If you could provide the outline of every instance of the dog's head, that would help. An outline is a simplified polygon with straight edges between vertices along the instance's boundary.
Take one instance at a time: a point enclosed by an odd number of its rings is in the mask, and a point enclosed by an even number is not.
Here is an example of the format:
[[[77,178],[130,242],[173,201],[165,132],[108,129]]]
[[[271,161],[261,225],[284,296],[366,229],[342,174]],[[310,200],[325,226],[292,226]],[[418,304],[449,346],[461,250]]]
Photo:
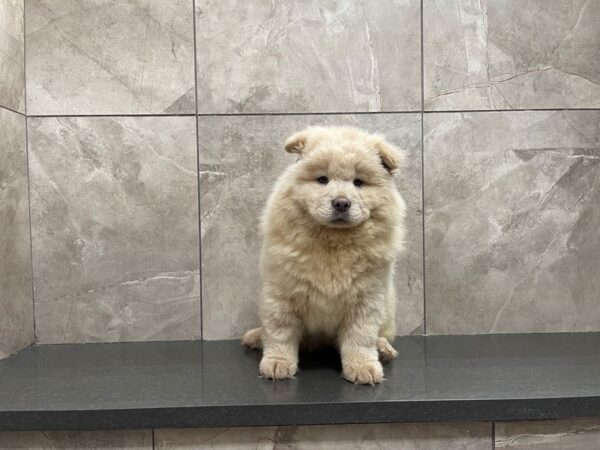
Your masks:
[[[299,208],[320,225],[336,228],[350,228],[361,224],[374,217],[389,217],[391,212],[395,210],[397,194],[393,181],[393,176],[398,170],[403,159],[403,153],[380,136],[349,127],[310,127],[291,136],[285,143],[285,151],[298,154],[299,158],[292,172],[293,181],[288,192],[288,201],[293,202],[294,208]]]

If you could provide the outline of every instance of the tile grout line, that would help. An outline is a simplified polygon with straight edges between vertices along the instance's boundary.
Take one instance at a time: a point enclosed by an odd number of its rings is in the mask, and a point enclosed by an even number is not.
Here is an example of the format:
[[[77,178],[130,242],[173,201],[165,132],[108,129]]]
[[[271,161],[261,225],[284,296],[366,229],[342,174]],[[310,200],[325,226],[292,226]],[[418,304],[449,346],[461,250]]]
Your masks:
[[[397,114],[417,114],[421,112],[421,110],[405,110],[391,111],[393,110],[385,111],[378,110],[376,111],[309,111],[263,112],[249,113],[251,112],[237,113],[199,113],[198,116],[231,116],[233,117],[238,116],[242,117],[247,116],[309,116],[313,115],[317,116],[322,115],[374,115]]]
[[[24,59],[23,64],[23,79],[24,87],[23,85],[24,105],[24,116],[27,117],[27,60],[26,53],[27,55],[26,46],[26,1],[23,1],[23,55]]]
[[[0,109],[3,109],[8,111],[19,115],[23,117],[26,117],[26,114],[13,109],[9,107],[5,106],[1,104],[0,105]]]
[[[203,291],[202,256],[202,245],[201,202],[200,158],[199,136],[198,117],[198,95],[197,72],[197,44],[196,21],[196,0],[192,0],[193,43],[194,57],[194,85],[195,107],[196,150],[197,162],[197,201],[198,223],[198,229],[199,275],[200,328],[200,339],[204,340]]]
[[[36,118],[76,117],[192,117],[196,116],[201,117],[236,117],[259,116],[315,116],[338,115],[373,115],[378,114],[382,115],[389,114],[420,114],[421,110],[408,110],[404,111],[345,111],[341,112],[337,111],[329,112],[271,112],[249,113],[170,113],[166,114],[156,113],[131,114],[127,113],[110,113],[88,114],[40,114],[30,115],[27,117]]]
[[[38,334],[35,309],[36,311],[34,280],[33,255],[32,211],[31,202],[30,172],[29,151],[29,143],[27,96],[27,79],[26,34],[26,1],[23,4],[23,44],[24,62],[23,66],[24,98],[24,103],[25,137],[25,147],[27,170],[27,187],[29,222],[30,252],[31,284],[32,313],[33,331],[33,344],[38,343]]]
[[[421,191],[421,200],[422,238],[422,268],[423,290],[423,334],[427,335],[427,324],[426,285],[425,260],[426,256],[425,249],[425,181],[424,177],[425,173],[424,158],[424,112],[425,108],[424,99],[424,58],[423,11],[423,0],[420,0],[420,32],[421,56],[420,60],[421,66]]]
[[[36,306],[35,300],[34,279],[33,256],[32,218],[31,198],[30,177],[30,170],[28,136],[28,118],[24,116],[25,126],[25,149],[27,169],[27,191],[28,203],[29,225],[30,249],[31,286],[32,309],[33,319],[34,343],[38,343],[37,329],[36,316],[35,312]]]
[[[361,115],[425,114],[495,113],[522,112],[557,112],[580,111],[600,111],[600,108],[539,108],[535,109],[515,109],[493,110],[472,109],[450,110],[438,110],[440,111],[428,110],[384,111],[357,111],[335,112],[275,112],[253,113],[200,113],[148,114],[68,114],[26,115],[31,118],[84,117],[195,117],[241,117],[264,116],[292,116]],[[24,116],[24,114],[7,107],[0,105],[0,107]]]
[[[539,108],[535,109],[515,109],[493,110],[471,109],[449,110],[441,110],[437,111],[431,110],[383,111],[357,111],[335,112],[275,112],[253,113],[200,113],[148,114],[59,114],[38,115],[40,114],[27,115],[30,118],[54,118],[101,117],[205,117],[241,117],[264,116],[303,116],[368,115],[419,114],[425,115],[434,114],[486,113],[532,112],[544,112],[595,111],[600,111],[600,108]],[[8,110],[20,115],[25,116],[24,114],[7,107],[0,105],[0,107]]]
[[[152,114],[148,113],[140,114],[125,114],[119,113],[111,114],[113,113],[106,114],[102,113],[96,114],[36,114],[28,115],[29,118],[84,118],[88,117],[92,118],[97,117],[109,117],[107,118],[116,117],[183,117],[194,117],[195,113],[182,113],[160,114]]]
[[[497,113],[520,112],[552,112],[575,111],[600,111],[600,108],[514,108],[510,109],[467,109],[445,110],[424,110],[423,112],[426,114],[432,114],[465,113]]]

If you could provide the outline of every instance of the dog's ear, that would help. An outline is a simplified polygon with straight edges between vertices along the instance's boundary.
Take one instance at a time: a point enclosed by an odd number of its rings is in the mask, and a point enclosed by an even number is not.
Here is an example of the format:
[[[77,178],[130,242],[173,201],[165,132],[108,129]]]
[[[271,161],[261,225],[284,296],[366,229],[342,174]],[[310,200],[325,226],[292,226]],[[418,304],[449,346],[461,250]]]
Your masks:
[[[383,137],[377,137],[374,143],[375,150],[378,154],[385,169],[392,175],[396,174],[398,170],[401,166],[405,158],[404,152],[395,146],[386,141]]]
[[[308,139],[308,130],[303,130],[294,134],[287,139],[284,146],[285,150],[290,153],[302,154],[306,146]]]

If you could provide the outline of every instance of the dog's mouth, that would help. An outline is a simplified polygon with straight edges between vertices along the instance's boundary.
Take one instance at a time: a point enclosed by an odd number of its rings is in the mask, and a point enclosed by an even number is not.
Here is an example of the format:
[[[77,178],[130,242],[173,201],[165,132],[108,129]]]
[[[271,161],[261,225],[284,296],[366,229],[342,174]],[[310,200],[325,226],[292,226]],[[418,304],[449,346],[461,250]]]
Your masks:
[[[346,226],[351,225],[351,222],[347,217],[343,216],[339,216],[330,221],[330,224],[336,226]]]

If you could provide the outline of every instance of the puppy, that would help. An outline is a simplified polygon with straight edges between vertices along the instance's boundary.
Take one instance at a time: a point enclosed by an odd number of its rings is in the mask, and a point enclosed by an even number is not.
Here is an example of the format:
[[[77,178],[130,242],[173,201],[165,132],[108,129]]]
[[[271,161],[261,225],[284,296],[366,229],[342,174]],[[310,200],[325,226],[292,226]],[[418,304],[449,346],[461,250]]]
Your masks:
[[[403,154],[382,137],[347,127],[310,127],[291,136],[285,143],[285,150],[299,155],[298,161],[285,170],[278,180],[268,201],[262,220],[264,242],[261,260],[263,295],[261,314],[262,327],[249,330],[241,341],[250,348],[264,347],[259,370],[262,376],[272,379],[292,378],[297,370],[299,346],[313,348],[320,345],[336,345],[341,353],[343,376],[351,382],[372,385],[383,381],[383,370],[380,360],[390,359],[398,355],[390,343],[395,334],[395,294],[393,282],[393,268],[395,259],[402,246],[404,233],[403,224],[405,205],[394,184],[393,177],[402,162]]]

